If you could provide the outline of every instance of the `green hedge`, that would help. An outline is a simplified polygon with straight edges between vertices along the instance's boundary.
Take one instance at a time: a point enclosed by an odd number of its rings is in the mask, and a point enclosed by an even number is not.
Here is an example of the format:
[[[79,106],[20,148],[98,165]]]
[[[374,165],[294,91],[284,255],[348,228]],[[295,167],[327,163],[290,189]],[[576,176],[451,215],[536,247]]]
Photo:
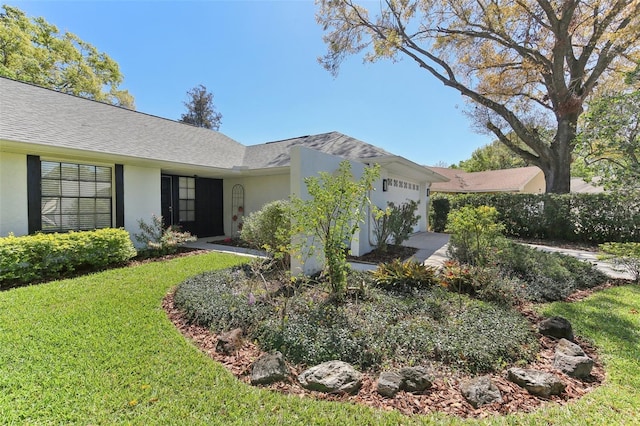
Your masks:
[[[640,199],[611,193],[591,194],[519,194],[497,193],[495,194],[461,194],[455,195],[435,194],[432,198],[432,207],[430,211],[430,221],[433,231],[442,232],[449,211],[468,205],[475,206],[486,205],[495,207],[499,213],[499,219],[505,226],[505,234],[512,237],[597,243],[610,242],[640,242]],[[443,199],[448,200],[448,205]]]
[[[11,235],[0,239],[0,288],[60,277],[79,269],[84,270],[97,270],[109,265],[125,262],[136,255],[136,251],[130,239],[128,232],[122,229],[107,228],[93,231],[45,234],[41,233],[27,236],[17,237]]]

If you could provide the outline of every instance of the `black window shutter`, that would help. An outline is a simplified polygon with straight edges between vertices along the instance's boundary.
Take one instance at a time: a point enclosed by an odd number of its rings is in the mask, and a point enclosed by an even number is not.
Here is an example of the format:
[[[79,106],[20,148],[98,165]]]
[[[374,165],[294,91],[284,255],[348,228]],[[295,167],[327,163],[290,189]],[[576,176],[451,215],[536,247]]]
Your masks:
[[[41,210],[41,175],[40,156],[27,155],[27,177],[28,225],[28,231],[30,235],[42,229]]]
[[[116,227],[120,228],[125,226],[124,219],[124,167],[120,164],[115,164],[115,200],[116,222]]]

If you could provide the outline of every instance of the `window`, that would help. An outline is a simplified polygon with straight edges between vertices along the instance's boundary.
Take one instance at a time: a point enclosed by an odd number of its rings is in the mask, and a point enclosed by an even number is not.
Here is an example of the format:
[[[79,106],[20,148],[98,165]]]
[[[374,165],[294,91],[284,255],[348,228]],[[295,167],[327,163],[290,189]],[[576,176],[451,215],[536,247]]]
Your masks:
[[[189,177],[179,177],[179,222],[195,221],[195,178]]]
[[[41,210],[42,230],[50,232],[76,230],[89,230],[108,227],[112,227],[112,169],[108,167],[58,162],[41,161]]]

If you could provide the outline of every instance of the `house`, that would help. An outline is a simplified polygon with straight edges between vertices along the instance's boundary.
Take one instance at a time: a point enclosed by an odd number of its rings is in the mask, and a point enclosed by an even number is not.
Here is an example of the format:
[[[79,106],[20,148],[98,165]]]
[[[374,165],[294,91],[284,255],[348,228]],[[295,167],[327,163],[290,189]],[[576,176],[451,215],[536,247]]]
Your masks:
[[[305,196],[304,178],[322,171],[333,171],[344,158],[361,169],[368,164],[380,164],[382,174],[371,196],[373,202],[382,207],[389,201],[399,203],[409,199],[419,201],[423,212],[415,231],[427,230],[427,191],[434,182],[445,182],[446,178],[409,160],[338,132],[306,136],[256,145],[246,146],[221,133],[134,111],[65,94],[5,78],[0,78],[0,236],[109,227],[124,227],[133,235],[139,232],[138,220],[150,221],[152,214],[162,215],[167,224],[180,225],[183,229],[201,237],[237,235],[243,216],[260,209],[265,203],[292,195]],[[370,223],[365,223],[352,247],[354,254],[364,253],[372,249]]]
[[[494,193],[498,192],[521,193],[543,193],[547,190],[543,171],[535,166],[476,172],[469,172],[459,169],[436,167],[427,167],[433,171],[448,178],[448,182],[435,182],[431,187],[431,192],[450,193]],[[570,185],[570,193],[603,193],[603,188],[586,182],[581,178],[571,178]]]
[[[431,188],[431,192],[450,193],[492,193],[499,192],[522,193],[544,193],[546,188],[544,175],[541,169],[534,166],[526,167],[476,172],[465,172],[464,170],[438,167],[429,167],[429,169],[439,174],[448,178],[449,182],[444,182],[434,183]]]

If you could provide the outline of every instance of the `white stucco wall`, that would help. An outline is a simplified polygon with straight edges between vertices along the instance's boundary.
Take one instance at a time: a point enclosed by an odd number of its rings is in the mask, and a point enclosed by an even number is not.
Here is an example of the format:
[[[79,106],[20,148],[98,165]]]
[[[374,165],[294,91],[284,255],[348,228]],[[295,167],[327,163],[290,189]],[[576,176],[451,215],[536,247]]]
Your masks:
[[[153,213],[157,216],[161,216],[161,170],[158,168],[151,168],[128,165],[125,164],[123,172],[124,176],[124,218],[125,228],[130,234],[135,244],[134,235],[140,231],[137,221],[141,219],[150,224]]]
[[[275,200],[285,200],[289,199],[290,191],[290,178],[289,174],[280,174],[255,177],[251,176],[235,179],[225,178],[223,184],[224,231],[226,236],[234,236],[233,221],[233,215],[238,216],[237,220],[241,220],[241,216],[246,216],[253,212],[260,210],[266,204]],[[244,189],[244,201],[243,212],[233,211],[233,188],[236,184],[240,184]]]
[[[0,237],[7,236],[10,232],[18,236],[26,235],[28,232],[28,212],[27,189],[27,162],[25,154],[17,154],[5,152],[0,152]]]
[[[318,173],[322,171],[331,173],[337,170],[342,158],[318,152],[304,147],[297,146],[291,148],[291,158],[290,181],[291,194],[296,196],[304,200],[310,198],[304,180],[307,176],[318,176]],[[293,256],[292,261],[291,270],[294,275],[302,273],[307,274],[311,274],[322,269],[323,258],[320,254],[309,258],[301,262]],[[360,231],[352,242],[351,251],[354,255],[365,252],[360,251],[362,246],[368,246],[368,228],[365,221]],[[359,179],[363,174],[365,166],[364,164],[352,161],[352,173],[355,179]],[[317,247],[317,252],[322,251],[321,247]],[[315,245],[319,243],[316,240]]]

